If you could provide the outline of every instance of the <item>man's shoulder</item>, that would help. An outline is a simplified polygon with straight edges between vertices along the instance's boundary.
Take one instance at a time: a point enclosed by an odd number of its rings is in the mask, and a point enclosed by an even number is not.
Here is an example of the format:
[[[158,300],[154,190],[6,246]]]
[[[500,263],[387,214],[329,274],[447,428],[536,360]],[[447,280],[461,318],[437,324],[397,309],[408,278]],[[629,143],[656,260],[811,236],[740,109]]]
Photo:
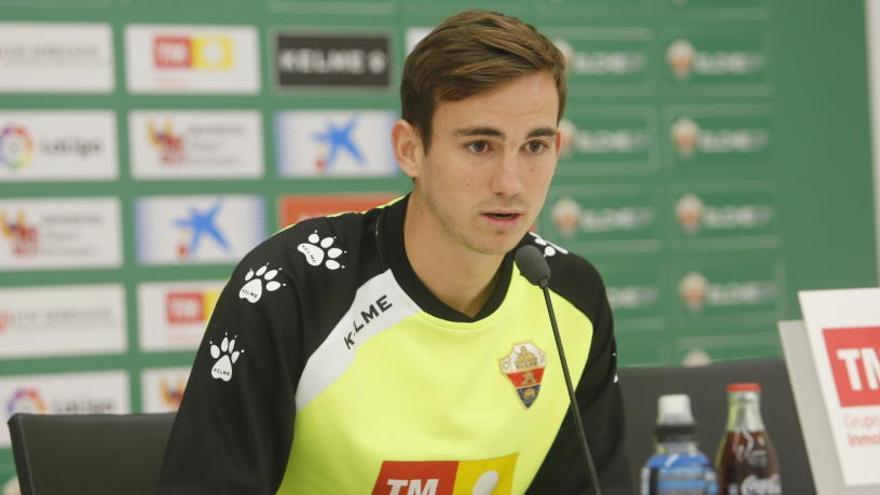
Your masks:
[[[529,232],[521,245],[530,244],[538,248],[546,260],[551,270],[549,285],[550,290],[560,295],[573,304],[582,311],[589,314],[595,313],[606,298],[604,283],[597,269],[592,263],[583,257],[556,243],[547,240],[537,234]]]

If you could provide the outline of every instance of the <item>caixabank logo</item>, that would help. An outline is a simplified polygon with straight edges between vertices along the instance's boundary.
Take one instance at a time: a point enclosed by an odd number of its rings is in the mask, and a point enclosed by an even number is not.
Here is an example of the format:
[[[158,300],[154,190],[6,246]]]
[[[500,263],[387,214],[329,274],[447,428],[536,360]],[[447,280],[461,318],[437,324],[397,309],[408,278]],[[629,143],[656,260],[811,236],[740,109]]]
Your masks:
[[[218,196],[159,196],[138,198],[135,202],[137,257],[140,263],[149,265],[164,264],[217,263],[234,262],[242,257],[265,237],[266,233],[264,202],[257,195],[222,195]]]
[[[300,111],[278,112],[275,117],[276,153],[280,176],[388,176],[396,174],[397,166],[390,144],[390,131],[398,116],[393,112],[387,111]]]
[[[512,482],[517,459],[517,454],[490,459],[467,461],[387,461],[383,462],[377,479],[372,491],[373,495],[510,495],[512,491]]]
[[[880,327],[876,326],[858,327],[824,328],[822,332],[840,406],[846,408],[865,406],[880,406]]]
[[[279,32],[274,35],[275,51],[275,81],[278,89],[346,87],[387,89],[390,85],[391,64],[390,47],[390,36],[386,33],[357,35],[338,33],[309,33]]]

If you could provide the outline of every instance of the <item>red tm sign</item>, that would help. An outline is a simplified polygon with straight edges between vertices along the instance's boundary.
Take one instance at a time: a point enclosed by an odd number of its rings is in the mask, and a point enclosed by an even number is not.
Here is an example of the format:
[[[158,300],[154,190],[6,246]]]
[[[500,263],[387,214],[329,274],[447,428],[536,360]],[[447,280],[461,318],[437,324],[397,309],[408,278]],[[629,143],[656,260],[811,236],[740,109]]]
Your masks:
[[[880,405],[880,327],[859,327],[855,328],[827,328],[822,331],[841,407],[872,406]]]

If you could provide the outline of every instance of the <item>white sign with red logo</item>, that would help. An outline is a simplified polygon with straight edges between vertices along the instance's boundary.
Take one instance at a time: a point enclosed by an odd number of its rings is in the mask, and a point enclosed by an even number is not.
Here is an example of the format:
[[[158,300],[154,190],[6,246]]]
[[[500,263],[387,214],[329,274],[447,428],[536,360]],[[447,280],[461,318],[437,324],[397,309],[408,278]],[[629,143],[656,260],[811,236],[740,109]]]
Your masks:
[[[0,92],[17,92],[110,93],[114,88],[112,29],[109,23],[24,23],[2,22],[0,29]]]
[[[119,284],[100,285],[71,285],[36,287],[14,287],[0,288],[0,358],[14,358],[40,356],[55,356],[77,354],[102,354],[124,352],[127,342],[124,287]]]
[[[128,90],[134,93],[221,93],[256,94],[260,89],[258,41],[257,30],[250,26],[135,25],[128,25],[125,32]]]
[[[116,127],[115,116],[111,111],[42,111],[12,112],[0,111],[0,181],[113,180],[118,176]]]
[[[102,197],[57,199],[35,199],[25,198],[0,200],[0,270],[18,270],[46,268],[118,267],[122,260],[120,207],[118,198]]]
[[[880,288],[799,292],[799,297],[820,384],[846,486],[880,485],[880,472],[877,468],[877,461],[880,457]]]
[[[0,378],[0,448],[9,447],[10,441],[7,425],[8,417],[17,412],[29,413],[68,414],[125,414],[130,412],[129,383],[128,374],[122,371],[7,376]]]
[[[139,315],[139,335],[141,349],[149,351],[195,350],[201,341],[208,321],[225,282],[219,281],[199,281],[144,283],[138,285],[137,292]]]
[[[133,177],[140,179],[204,178],[257,178],[263,175],[262,123],[260,114],[255,111],[242,111],[156,112],[136,111],[129,114],[129,133],[131,145],[131,160]]]
[[[147,369],[143,371],[141,376],[142,406],[144,413],[156,413],[177,412],[190,374],[190,367],[176,367],[174,368],[163,368]]]

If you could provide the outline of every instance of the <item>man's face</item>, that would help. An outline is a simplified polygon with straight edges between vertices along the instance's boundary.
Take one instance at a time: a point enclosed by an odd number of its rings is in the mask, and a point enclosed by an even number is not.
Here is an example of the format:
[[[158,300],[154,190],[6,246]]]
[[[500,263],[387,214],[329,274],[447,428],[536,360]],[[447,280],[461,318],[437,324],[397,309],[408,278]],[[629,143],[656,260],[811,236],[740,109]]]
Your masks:
[[[559,143],[557,128],[558,96],[553,77],[544,71],[518,78],[490,92],[451,102],[441,102],[435,109],[431,147],[427,154],[419,155],[409,173],[415,179],[413,199],[423,205],[427,214],[424,220],[433,224],[429,232],[436,232],[441,241],[451,242],[474,252],[493,255],[504,254],[513,248],[534,222],[543,204],[557,162]]]

